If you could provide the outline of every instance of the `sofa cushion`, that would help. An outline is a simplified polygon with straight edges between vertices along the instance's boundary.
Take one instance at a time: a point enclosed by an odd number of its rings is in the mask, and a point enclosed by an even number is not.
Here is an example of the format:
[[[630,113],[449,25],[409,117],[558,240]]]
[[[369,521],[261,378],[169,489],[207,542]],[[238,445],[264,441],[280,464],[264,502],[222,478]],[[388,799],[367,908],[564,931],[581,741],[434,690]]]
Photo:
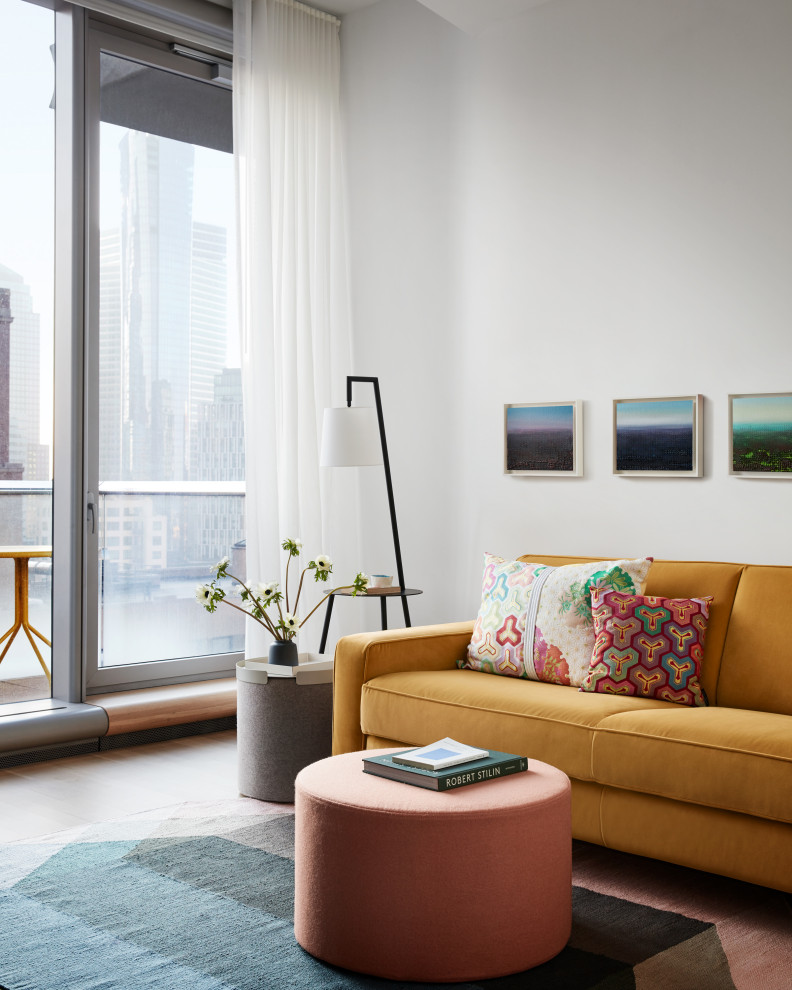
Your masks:
[[[792,818],[792,734],[787,716],[728,708],[683,708],[669,704],[664,710],[621,712],[600,721],[593,744],[593,777],[601,783],[683,801],[790,823]]]
[[[573,688],[532,681],[486,676],[471,669],[391,673],[369,680],[363,687],[361,701],[361,723],[364,734],[403,742],[405,746],[424,745],[446,735],[470,745],[523,755],[550,763],[577,779],[591,780],[591,745],[595,727],[606,717],[624,711],[677,707],[663,701],[606,695],[582,694]]]
[[[733,606],[718,685],[718,703],[728,706],[792,715],[792,637],[790,627],[790,612],[792,608],[792,566],[747,566],[741,578]]]
[[[651,566],[643,593],[652,596],[691,598],[704,592],[713,598],[708,624],[707,637],[702,664],[701,683],[711,705],[724,703],[738,707],[745,707],[738,701],[722,702],[718,694],[718,680],[726,635],[737,588],[746,565],[735,563],[665,560],[656,559]],[[562,566],[573,562],[598,560],[598,558],[532,554],[520,557],[521,561],[531,560],[551,566]],[[792,692],[792,678],[786,682]],[[792,711],[792,694],[790,694],[790,708]]]
[[[592,612],[594,621],[595,641],[590,668],[581,687],[582,691],[653,697],[688,706],[702,706],[708,704],[698,681],[711,598],[684,599],[633,595],[593,588],[592,593]]]
[[[588,671],[594,643],[590,590],[592,586],[641,594],[653,558],[587,562],[550,569],[541,563],[509,561],[486,555],[481,604],[467,658],[460,666],[479,671],[579,687]]]

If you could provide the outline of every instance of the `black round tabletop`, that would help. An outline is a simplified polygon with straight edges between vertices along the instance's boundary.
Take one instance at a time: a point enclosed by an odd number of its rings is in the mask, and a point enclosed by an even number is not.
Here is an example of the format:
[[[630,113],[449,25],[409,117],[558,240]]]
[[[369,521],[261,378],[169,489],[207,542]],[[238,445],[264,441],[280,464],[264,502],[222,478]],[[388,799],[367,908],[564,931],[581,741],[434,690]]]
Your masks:
[[[422,593],[421,589],[407,588],[402,590],[392,587],[386,588],[368,588],[366,592],[353,595],[353,589],[342,589],[331,593],[334,595],[352,597],[397,597],[417,595]]]

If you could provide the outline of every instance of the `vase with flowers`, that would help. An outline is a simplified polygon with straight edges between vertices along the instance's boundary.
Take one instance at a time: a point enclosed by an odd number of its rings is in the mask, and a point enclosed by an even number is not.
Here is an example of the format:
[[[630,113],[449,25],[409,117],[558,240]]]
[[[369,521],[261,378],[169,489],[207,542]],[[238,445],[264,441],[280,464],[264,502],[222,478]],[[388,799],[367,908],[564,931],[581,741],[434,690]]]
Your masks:
[[[369,576],[359,572],[352,583],[334,588],[327,592],[301,621],[297,616],[306,576],[312,571],[314,582],[328,582],[333,569],[332,559],[326,554],[320,554],[300,572],[296,595],[292,603],[290,599],[289,575],[292,558],[301,556],[302,542],[298,539],[286,538],[281,547],[287,554],[284,587],[282,592],[278,582],[248,584],[229,572],[230,560],[226,556],[213,567],[215,575],[211,582],[197,586],[195,594],[197,601],[209,612],[213,612],[222,604],[235,608],[264,627],[275,638],[269,649],[268,661],[273,664],[295,666],[299,660],[295,638],[299,630],[334,592],[351,589],[353,596],[367,591]],[[241,604],[232,601],[220,582],[227,578],[236,583]]]

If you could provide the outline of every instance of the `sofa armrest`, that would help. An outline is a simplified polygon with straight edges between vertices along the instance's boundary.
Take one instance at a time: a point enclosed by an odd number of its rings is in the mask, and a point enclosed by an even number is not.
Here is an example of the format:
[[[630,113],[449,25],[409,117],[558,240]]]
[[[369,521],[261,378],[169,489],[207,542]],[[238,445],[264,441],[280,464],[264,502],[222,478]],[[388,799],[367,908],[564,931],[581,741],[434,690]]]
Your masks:
[[[386,673],[405,671],[455,669],[458,660],[464,659],[472,634],[474,622],[470,621],[357,634],[343,637],[338,641],[335,652],[333,702],[333,754],[362,750],[366,744],[361,729],[360,706],[363,683]]]

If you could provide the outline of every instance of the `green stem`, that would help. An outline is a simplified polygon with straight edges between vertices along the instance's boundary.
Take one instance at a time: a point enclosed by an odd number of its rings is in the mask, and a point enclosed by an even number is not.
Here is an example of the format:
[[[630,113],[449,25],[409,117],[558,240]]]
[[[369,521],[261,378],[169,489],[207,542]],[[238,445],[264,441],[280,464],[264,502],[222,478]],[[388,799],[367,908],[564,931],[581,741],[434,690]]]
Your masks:
[[[287,564],[285,578],[285,599],[286,611],[290,612],[291,610],[289,606],[289,593],[288,589],[289,585],[289,570],[291,559],[291,554],[289,551],[289,555],[287,559]]]

